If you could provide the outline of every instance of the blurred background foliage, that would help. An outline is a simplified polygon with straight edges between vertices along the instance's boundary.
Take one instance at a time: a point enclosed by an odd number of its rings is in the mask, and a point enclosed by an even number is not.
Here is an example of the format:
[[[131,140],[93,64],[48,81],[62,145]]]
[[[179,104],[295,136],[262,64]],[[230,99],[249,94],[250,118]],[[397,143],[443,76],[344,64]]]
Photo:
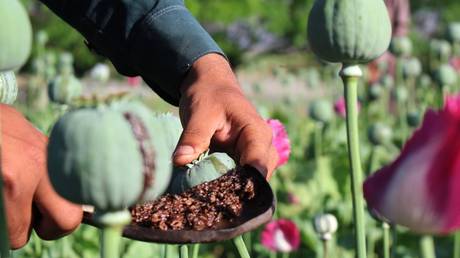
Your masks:
[[[185,0],[186,5],[197,18],[214,37],[227,54],[235,67],[244,62],[245,58],[266,53],[293,51],[306,48],[306,32],[307,16],[313,2],[312,0],[227,0],[223,1],[209,0]],[[74,53],[77,72],[81,73],[89,69],[97,62],[104,59],[91,53],[83,42],[83,38],[74,30],[53,14],[37,0],[23,0],[29,9],[35,31],[44,30],[48,32],[50,40],[48,47],[57,51],[64,50]],[[436,26],[436,31],[430,33],[442,33],[443,28],[438,28],[439,24],[455,20],[460,12],[460,0],[413,0],[410,5],[414,16],[413,26],[428,26]],[[427,49],[426,44],[417,44],[421,35],[413,32],[411,36],[415,43],[414,52],[419,54],[426,53]]]

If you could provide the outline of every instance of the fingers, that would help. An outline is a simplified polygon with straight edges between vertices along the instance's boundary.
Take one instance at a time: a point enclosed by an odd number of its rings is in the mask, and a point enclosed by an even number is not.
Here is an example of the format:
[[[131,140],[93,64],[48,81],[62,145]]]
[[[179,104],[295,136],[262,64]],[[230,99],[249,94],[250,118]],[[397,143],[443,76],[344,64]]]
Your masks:
[[[34,204],[36,207],[39,214],[34,225],[35,232],[43,239],[48,240],[53,240],[68,234],[75,230],[80,224],[82,219],[83,213],[81,206],[69,202],[58,195],[51,186],[48,176],[45,174],[38,186],[34,196]]]
[[[199,112],[194,112],[185,124],[184,130],[178,143],[175,151],[173,155],[173,160],[176,165],[181,166],[191,162],[208,149],[210,144],[211,139],[216,131],[221,121],[220,115],[214,112],[208,112],[208,109],[201,108]]]
[[[26,173],[36,168],[36,163],[30,152],[34,152],[34,148],[30,148],[30,146],[25,145],[23,141],[4,135],[2,142],[1,154],[2,158],[1,163],[1,170],[4,187],[3,190],[8,228],[8,232],[11,248],[16,249],[20,248],[26,244],[29,238],[32,225],[32,197],[39,179],[38,173]],[[24,157],[30,157],[27,163],[17,157],[22,155]]]
[[[277,160],[277,156],[272,146],[272,134],[271,130],[261,118],[260,121],[256,121],[249,123],[241,129],[239,137],[236,144],[236,148],[240,158],[240,165],[250,165],[259,170],[262,174],[268,178],[273,173]]]

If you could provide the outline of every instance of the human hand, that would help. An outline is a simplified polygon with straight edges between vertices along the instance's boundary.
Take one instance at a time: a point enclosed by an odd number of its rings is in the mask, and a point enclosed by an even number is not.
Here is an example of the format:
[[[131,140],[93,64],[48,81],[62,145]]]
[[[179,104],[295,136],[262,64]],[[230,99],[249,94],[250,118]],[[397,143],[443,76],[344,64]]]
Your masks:
[[[207,54],[196,61],[181,86],[181,97],[179,105],[179,111],[184,130],[173,157],[174,163],[178,165],[184,165],[192,161],[209,148],[216,151],[225,151],[235,158],[242,165],[250,165],[256,168],[269,179],[277,163],[278,156],[272,144],[272,131],[243,94],[229,64],[220,54]]]
[[[32,227],[40,237],[47,240],[55,239],[71,232],[80,224],[82,217],[82,207],[72,204],[60,197],[53,189],[48,178],[46,166],[46,154],[47,138],[30,124],[21,114],[9,106],[0,104],[1,146],[1,168],[3,179],[3,189],[6,211],[9,237],[11,248],[16,249],[25,245],[29,238]]]

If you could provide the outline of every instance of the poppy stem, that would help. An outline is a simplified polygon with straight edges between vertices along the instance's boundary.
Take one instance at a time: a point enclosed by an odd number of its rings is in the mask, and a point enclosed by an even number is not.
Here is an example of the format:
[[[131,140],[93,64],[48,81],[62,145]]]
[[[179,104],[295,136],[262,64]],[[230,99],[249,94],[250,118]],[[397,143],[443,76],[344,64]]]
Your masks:
[[[435,247],[433,237],[429,235],[425,235],[420,238],[421,257],[424,258],[435,258],[436,256],[435,251]]]
[[[249,253],[247,249],[244,241],[242,235],[240,235],[233,239],[233,242],[236,247],[241,258],[250,258],[250,257]]]
[[[350,171],[352,191],[353,208],[353,212],[355,232],[355,239],[357,258],[366,258],[365,220],[364,215],[364,208],[362,186],[362,170],[359,151],[358,117],[357,95],[359,78],[362,76],[362,71],[358,65],[352,65],[344,64],[340,72],[344,85],[346,108],[346,113],[347,135],[349,160],[351,169]]]
[[[184,244],[185,245],[180,245],[179,250],[180,248],[179,257],[180,258],[188,258],[189,254],[188,256],[188,246]]]
[[[192,247],[192,258],[198,258],[199,253],[200,245],[198,242],[196,245],[195,243]]]
[[[388,258],[392,257],[390,255],[391,246],[390,241],[390,226],[385,222],[382,223],[383,233],[383,250],[384,258]]]
[[[101,231],[100,235],[101,249],[101,257],[104,258],[115,258],[120,257],[119,246],[121,239],[122,227],[104,227]]]
[[[456,232],[454,236],[454,243],[453,258],[460,258],[460,232]]]
[[[121,211],[111,212],[101,212],[99,215],[97,211],[95,213],[95,222],[102,226],[102,228],[100,231],[100,244],[101,248],[100,252],[101,254],[101,258],[116,258],[120,257],[120,245],[123,228],[126,225],[131,221],[131,214],[126,210]]]

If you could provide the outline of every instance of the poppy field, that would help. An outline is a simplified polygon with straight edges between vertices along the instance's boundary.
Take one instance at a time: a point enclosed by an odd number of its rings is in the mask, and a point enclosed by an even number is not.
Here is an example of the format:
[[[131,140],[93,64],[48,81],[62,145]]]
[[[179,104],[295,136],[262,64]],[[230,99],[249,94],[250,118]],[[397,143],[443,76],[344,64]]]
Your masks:
[[[0,204],[0,257],[74,258],[107,257],[140,258],[282,257],[351,258],[460,258],[460,158],[460,62],[460,17],[440,19],[432,31],[416,22],[419,14],[413,13],[413,24],[395,25],[395,14],[380,0],[318,0],[308,1],[308,7],[292,1],[309,10],[304,16],[303,47],[292,45],[260,53],[249,47],[233,53],[239,41],[230,46],[220,42],[229,53],[229,61],[238,60],[233,67],[243,91],[272,130],[274,146],[279,158],[275,172],[267,184],[255,170],[239,166],[229,155],[209,150],[185,167],[173,168],[170,159],[182,131],[178,110],[158,97],[140,77],[124,77],[106,60],[96,60],[88,70],[76,52],[55,46],[53,33],[25,1],[32,20],[33,42],[28,59],[17,54],[5,63],[0,57],[0,101],[17,109],[38,130],[49,138],[47,153],[47,171],[54,189],[65,199],[85,206],[82,224],[71,234],[53,241],[42,240],[33,230],[27,245],[17,250],[5,251],[5,228]],[[227,37],[242,40],[245,36],[245,26],[238,24]],[[152,235],[138,233],[141,227],[151,229]],[[162,238],[162,231],[176,231],[184,234],[172,233]],[[190,1],[191,10],[198,10],[196,1]],[[195,233],[205,230],[212,233],[199,235]],[[407,17],[399,17],[400,21],[410,21]],[[416,2],[413,9],[422,10]],[[91,154],[104,157],[96,160]],[[350,8],[351,1],[359,7]],[[221,41],[222,32],[215,35]]]

